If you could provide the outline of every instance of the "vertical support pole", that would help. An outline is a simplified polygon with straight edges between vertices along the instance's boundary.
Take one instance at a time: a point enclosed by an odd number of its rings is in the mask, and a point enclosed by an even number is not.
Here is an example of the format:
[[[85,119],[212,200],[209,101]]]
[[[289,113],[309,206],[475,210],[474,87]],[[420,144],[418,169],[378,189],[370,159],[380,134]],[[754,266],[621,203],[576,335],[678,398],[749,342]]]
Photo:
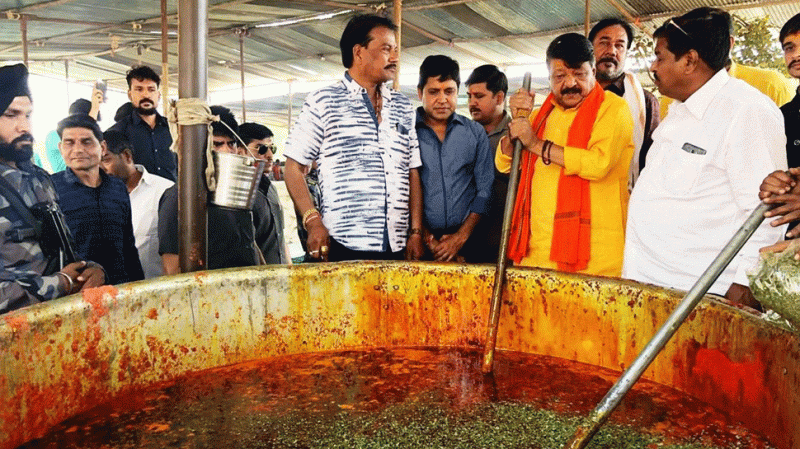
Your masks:
[[[23,55],[23,61],[25,66],[27,67],[29,66],[28,47],[27,26],[28,24],[27,18],[24,14],[20,18],[20,27],[22,43]]]
[[[69,60],[65,59],[64,61],[65,77],[65,87],[67,103],[66,108],[68,109],[69,105],[71,104],[69,90]]]
[[[206,125],[180,125],[179,172],[179,259],[182,272],[191,272],[207,268],[207,189],[204,174],[204,162],[208,138]],[[207,101],[207,70],[208,0],[182,0],[178,2],[179,44],[179,98],[197,98],[203,101]]]
[[[398,59],[398,63],[396,72],[396,76],[394,81],[393,88],[399,92],[400,86],[400,74],[401,66],[399,61],[402,44],[402,0],[394,0],[393,13],[393,21],[397,27],[397,31]]]
[[[161,51],[162,55],[161,59],[162,65],[162,84],[162,110],[166,113],[168,107],[169,97],[169,85],[168,44],[168,31],[167,8],[167,0],[161,0]]]
[[[243,28],[237,31],[239,38],[240,64],[241,92],[242,116],[242,122],[246,122],[246,111],[245,88],[245,82],[244,59],[244,37],[247,32],[245,28]]]
[[[588,37],[590,30],[590,26],[591,16],[590,12],[591,6],[591,0],[585,0],[585,20],[584,27],[585,35],[588,39]]]

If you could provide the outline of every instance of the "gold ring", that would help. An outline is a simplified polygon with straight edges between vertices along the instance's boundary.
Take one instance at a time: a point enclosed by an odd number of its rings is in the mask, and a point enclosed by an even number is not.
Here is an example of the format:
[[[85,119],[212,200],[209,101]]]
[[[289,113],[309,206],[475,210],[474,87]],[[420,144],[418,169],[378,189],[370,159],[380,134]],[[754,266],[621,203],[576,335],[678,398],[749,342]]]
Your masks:
[[[329,246],[321,246],[320,248],[320,252],[323,253],[328,253],[329,248],[327,247]]]

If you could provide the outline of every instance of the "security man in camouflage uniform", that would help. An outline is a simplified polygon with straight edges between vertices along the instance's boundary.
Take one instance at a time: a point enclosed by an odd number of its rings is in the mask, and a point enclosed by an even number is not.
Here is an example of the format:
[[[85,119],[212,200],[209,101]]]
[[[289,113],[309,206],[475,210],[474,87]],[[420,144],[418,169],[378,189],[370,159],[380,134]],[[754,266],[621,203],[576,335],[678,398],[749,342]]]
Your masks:
[[[0,67],[0,110],[4,111],[0,117],[0,260],[2,267],[0,274],[0,313],[74,293],[86,288],[100,286],[106,281],[103,269],[97,263],[82,261],[62,264],[69,245],[59,243],[63,238],[70,239],[69,230],[58,226],[58,222],[51,217],[61,215],[56,203],[57,196],[47,172],[31,163],[33,139],[30,131],[31,97],[27,82],[28,72],[23,64]],[[60,237],[55,231],[61,229]],[[46,218],[49,212],[51,221]]]

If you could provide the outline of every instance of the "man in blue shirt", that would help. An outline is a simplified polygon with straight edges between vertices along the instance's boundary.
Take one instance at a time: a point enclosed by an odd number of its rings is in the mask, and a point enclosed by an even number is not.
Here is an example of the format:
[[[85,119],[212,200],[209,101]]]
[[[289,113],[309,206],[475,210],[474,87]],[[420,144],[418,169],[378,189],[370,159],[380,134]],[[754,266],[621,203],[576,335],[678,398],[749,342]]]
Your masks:
[[[108,130],[121,131],[133,145],[134,163],[143,165],[148,172],[168,179],[173,181],[177,181],[177,155],[170,150],[172,140],[167,120],[157,112],[156,108],[160,99],[160,77],[150,68],[146,66],[137,66],[128,71],[126,79],[129,87],[128,96],[131,101],[133,109],[129,114],[123,117]]]
[[[132,224],[131,206],[126,186],[122,180],[108,175],[100,169],[100,162],[105,146],[102,133],[96,121],[86,114],[72,114],[58,123],[57,131],[61,139],[59,148],[67,166],[65,170],[52,175],[52,180],[59,197],[59,203],[75,241],[77,254],[99,263],[105,268],[107,283],[113,285],[143,279],[144,275],[136,247]]]
[[[481,125],[455,112],[460,79],[458,62],[444,55],[434,55],[426,58],[420,68],[418,95],[423,104],[417,111],[416,126],[422,162],[420,173],[423,189],[425,241],[434,259],[438,261],[464,260],[474,261],[483,259],[482,254],[488,252],[484,235],[476,231],[479,221],[489,210],[494,174],[493,153],[490,148],[487,134]]]

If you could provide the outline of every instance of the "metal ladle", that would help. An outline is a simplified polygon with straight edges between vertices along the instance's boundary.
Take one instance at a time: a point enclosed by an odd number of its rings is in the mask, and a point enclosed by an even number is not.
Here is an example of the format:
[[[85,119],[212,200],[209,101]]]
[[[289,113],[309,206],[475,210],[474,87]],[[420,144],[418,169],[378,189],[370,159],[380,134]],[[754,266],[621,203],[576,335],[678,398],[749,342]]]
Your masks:
[[[509,185],[505,205],[500,248],[495,274],[489,322],[487,329],[487,335],[482,366],[482,373],[489,374],[493,369],[493,361],[499,323],[502,293],[505,280],[505,274],[508,262],[507,257],[512,217],[516,198],[520,174],[520,165],[522,149],[522,142],[515,140],[509,179]],[[528,72],[524,75],[522,88],[526,91],[530,91],[532,73]],[[527,114],[522,116],[527,118]]]
[[[630,389],[652,362],[731,261],[749,239],[764,219],[764,213],[776,206],[775,204],[767,204],[762,202],[750,215],[689,291],[655,335],[591,413],[578,427],[569,442],[565,444],[564,449],[581,449],[586,447],[590,441]]]

